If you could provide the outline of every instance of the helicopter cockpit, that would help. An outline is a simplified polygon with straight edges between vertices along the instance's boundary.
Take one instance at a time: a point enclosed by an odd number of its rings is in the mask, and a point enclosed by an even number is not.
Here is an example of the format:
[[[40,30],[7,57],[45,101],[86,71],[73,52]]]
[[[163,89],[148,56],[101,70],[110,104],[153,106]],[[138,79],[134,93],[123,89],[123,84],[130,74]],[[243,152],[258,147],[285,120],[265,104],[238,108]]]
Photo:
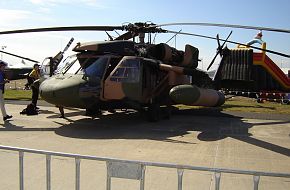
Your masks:
[[[97,78],[101,79],[103,77],[105,70],[106,69],[109,57],[108,57],[104,56],[106,57],[101,57],[95,60],[92,64],[87,67],[83,69],[83,71],[87,77],[92,78]]]
[[[74,55],[68,56],[65,60],[60,63],[57,68],[54,72],[54,74],[73,74],[71,75],[79,74],[83,74],[87,77],[89,78],[93,78],[97,77],[101,79],[105,75],[103,74],[108,73],[106,76],[107,77],[109,73],[108,72],[111,72],[121,59],[120,57],[113,56],[109,55],[95,56],[80,55],[76,54]],[[49,76],[50,72],[51,72],[50,68],[49,63],[48,61],[44,61],[42,65],[42,72],[44,76]]]
[[[41,75],[46,79],[51,76],[55,74],[64,74],[66,73],[75,74],[82,70],[79,68],[82,68],[81,67],[76,56],[77,55],[73,55],[69,56],[57,66],[58,67],[54,70],[53,66],[52,57],[48,57],[43,60],[41,67]]]

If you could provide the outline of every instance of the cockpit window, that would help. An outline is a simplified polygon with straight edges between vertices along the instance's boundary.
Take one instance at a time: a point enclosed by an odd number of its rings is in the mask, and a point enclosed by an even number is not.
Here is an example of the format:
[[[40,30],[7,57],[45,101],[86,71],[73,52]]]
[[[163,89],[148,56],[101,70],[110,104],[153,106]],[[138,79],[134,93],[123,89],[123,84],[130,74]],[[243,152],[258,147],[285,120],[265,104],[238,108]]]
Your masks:
[[[96,61],[86,68],[84,70],[86,75],[90,77],[97,77],[102,78],[104,74],[104,72],[108,62],[108,57],[100,57],[100,58],[96,60]]]
[[[41,68],[41,75],[45,77],[45,78],[50,76],[51,72],[51,70],[50,63],[52,58],[50,57],[47,58],[46,57],[42,63]]]
[[[67,57],[64,61],[59,64],[56,71],[54,72],[59,73],[63,73],[76,74],[79,69],[80,69],[80,65],[77,59],[76,55],[72,55],[72,56]]]
[[[73,64],[67,71],[66,73],[73,74],[77,74],[80,69],[80,65],[77,59]]]
[[[134,83],[139,82],[140,78],[140,60],[138,59],[124,59],[118,66],[110,79],[111,81],[120,82],[130,82]]]

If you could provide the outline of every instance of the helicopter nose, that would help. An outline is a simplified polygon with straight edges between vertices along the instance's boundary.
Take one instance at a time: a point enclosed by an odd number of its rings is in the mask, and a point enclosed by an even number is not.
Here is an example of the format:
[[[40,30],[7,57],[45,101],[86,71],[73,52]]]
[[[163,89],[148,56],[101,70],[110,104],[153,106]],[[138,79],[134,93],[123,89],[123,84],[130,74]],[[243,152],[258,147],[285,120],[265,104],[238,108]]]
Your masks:
[[[40,97],[49,103],[56,105],[66,106],[69,107],[73,106],[75,107],[79,107],[83,104],[81,99],[79,95],[79,88],[81,84],[85,83],[85,82],[81,77],[71,76],[72,77],[62,78],[52,77],[43,81],[40,86]]]

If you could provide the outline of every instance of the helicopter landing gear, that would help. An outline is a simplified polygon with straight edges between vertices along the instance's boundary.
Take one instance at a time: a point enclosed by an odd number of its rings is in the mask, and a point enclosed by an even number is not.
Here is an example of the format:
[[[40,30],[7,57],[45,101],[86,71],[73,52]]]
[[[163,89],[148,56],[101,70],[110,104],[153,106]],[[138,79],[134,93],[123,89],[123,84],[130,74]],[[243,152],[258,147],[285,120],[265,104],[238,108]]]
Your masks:
[[[147,115],[148,121],[152,122],[156,122],[160,120],[160,106],[159,104],[155,102],[155,103],[150,104],[147,111]]]
[[[164,119],[170,120],[169,119],[171,118],[173,107],[171,105],[167,105],[165,108],[164,113],[165,111],[164,115]]]
[[[156,103],[152,103],[148,106],[147,113],[146,113],[148,121],[152,122],[156,122],[162,119],[167,119],[168,121],[171,117],[173,108],[171,105],[168,105],[160,107],[160,104],[155,102]]]
[[[85,115],[87,116],[94,117],[99,116],[97,115],[102,115],[102,111],[100,109],[92,108],[87,108],[86,111]]]

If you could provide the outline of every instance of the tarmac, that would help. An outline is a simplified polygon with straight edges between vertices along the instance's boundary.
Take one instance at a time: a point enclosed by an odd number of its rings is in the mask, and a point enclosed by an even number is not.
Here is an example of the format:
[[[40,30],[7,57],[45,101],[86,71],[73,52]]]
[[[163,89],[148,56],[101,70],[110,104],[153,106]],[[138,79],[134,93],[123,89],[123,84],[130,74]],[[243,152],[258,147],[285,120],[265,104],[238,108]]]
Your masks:
[[[241,113],[237,112],[223,112],[216,110],[186,110],[174,112],[170,120],[162,120],[156,123],[148,123],[140,114],[130,111],[119,111],[113,114],[105,112],[99,117],[93,118],[86,116],[84,110],[76,109],[65,109],[65,118],[60,118],[58,108],[43,102],[39,102],[40,114],[32,116],[19,114],[28,102],[8,101],[6,108],[7,112],[13,115],[12,119],[6,122],[0,121],[0,145],[60,152],[123,159],[189,165],[194,166],[270,172],[290,173],[290,115]],[[45,156],[26,153],[24,160],[24,189],[35,190],[46,189]],[[75,189],[75,164],[74,159],[59,157],[52,157],[52,179],[51,189],[57,189],[66,190]],[[18,152],[0,150],[0,190],[19,189],[18,162]],[[106,166],[105,162],[81,160],[81,174],[80,189],[106,189]],[[145,189],[164,189],[168,190],[177,189],[177,171],[172,169],[148,167],[145,174]],[[214,176],[211,172],[185,171],[183,177],[183,189],[214,189]],[[253,177],[245,175],[222,174],[221,181],[221,189],[253,189]],[[261,177],[259,189],[290,189],[290,178]],[[134,180],[118,179],[112,179],[112,190],[121,190],[139,189],[139,182]]]

